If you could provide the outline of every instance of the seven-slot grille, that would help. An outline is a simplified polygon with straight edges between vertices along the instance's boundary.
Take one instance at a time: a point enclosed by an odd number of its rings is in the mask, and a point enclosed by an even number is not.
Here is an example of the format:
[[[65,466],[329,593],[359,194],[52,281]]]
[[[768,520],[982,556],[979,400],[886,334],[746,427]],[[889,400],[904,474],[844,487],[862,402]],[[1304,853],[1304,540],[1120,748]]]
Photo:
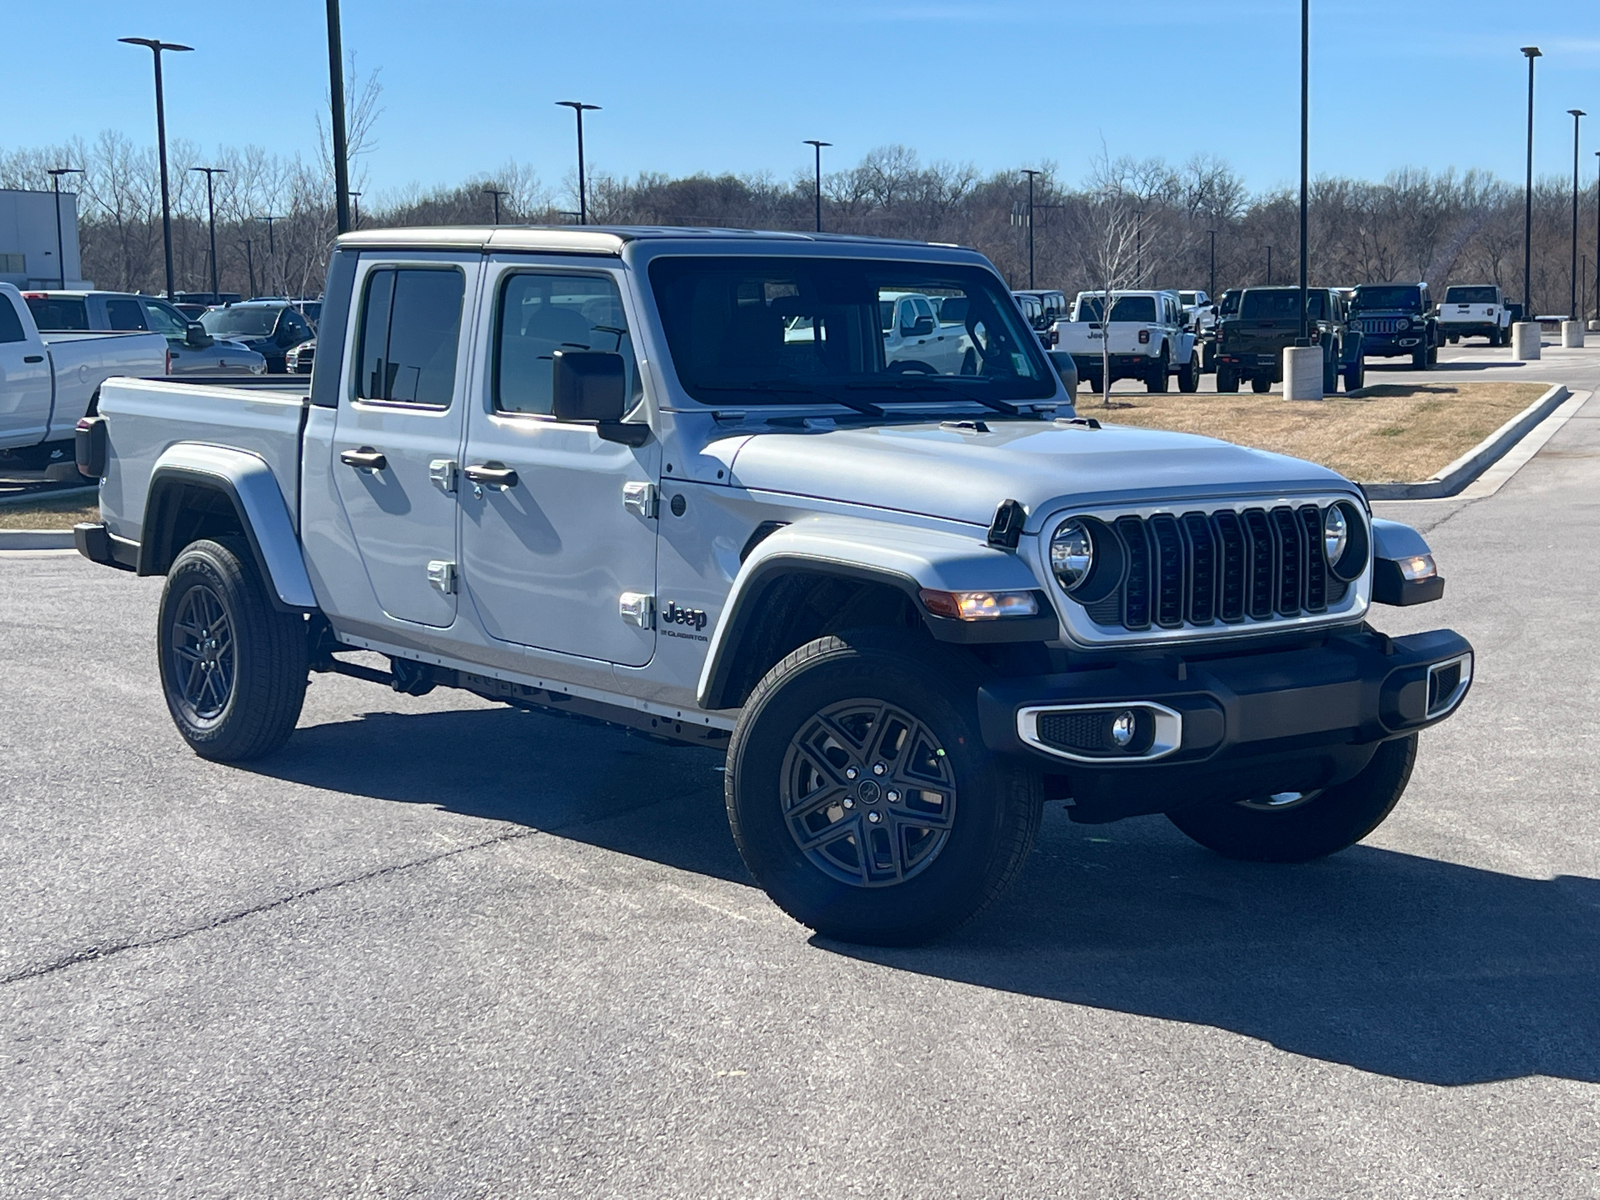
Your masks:
[[[1204,513],[1125,515],[1112,520],[1108,527],[1121,544],[1124,567],[1121,584],[1106,598],[1083,606],[1090,619],[1099,625],[1138,630],[1268,621],[1324,612],[1345,598],[1349,585],[1329,572],[1323,549],[1323,509],[1313,503],[1294,508],[1284,506]]]
[[[1361,318],[1351,323],[1361,332],[1375,334],[1392,334],[1400,332],[1409,327],[1410,321],[1406,318],[1384,317],[1386,318]]]

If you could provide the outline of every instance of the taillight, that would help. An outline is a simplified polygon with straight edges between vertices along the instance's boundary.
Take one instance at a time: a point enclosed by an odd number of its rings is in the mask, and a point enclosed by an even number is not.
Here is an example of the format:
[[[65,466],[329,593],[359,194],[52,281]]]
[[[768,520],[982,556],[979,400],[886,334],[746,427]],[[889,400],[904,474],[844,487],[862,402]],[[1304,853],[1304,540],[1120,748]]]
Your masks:
[[[1150,330],[1147,328],[1139,330],[1138,337],[1139,344],[1148,344],[1150,341]]]
[[[1310,342],[1314,345],[1319,344],[1321,331],[1320,328],[1315,328],[1311,330],[1310,337]]]

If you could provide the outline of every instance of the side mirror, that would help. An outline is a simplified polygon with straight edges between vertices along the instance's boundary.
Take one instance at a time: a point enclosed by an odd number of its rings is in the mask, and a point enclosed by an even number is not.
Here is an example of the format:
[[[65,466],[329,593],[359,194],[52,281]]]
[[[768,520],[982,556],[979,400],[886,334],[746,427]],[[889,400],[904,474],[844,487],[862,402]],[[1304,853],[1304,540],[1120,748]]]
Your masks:
[[[614,352],[558,350],[553,355],[552,414],[558,421],[596,423],[599,435],[604,439],[630,445],[641,445],[649,435],[649,426],[642,424],[623,424],[621,420],[626,408],[626,370],[623,356]]]
[[[193,348],[206,348],[214,344],[214,340],[207,332],[201,322],[188,322],[186,326],[185,343]]]
[[[928,317],[918,318],[909,332],[909,336],[923,337],[932,335],[934,331],[934,321]]]

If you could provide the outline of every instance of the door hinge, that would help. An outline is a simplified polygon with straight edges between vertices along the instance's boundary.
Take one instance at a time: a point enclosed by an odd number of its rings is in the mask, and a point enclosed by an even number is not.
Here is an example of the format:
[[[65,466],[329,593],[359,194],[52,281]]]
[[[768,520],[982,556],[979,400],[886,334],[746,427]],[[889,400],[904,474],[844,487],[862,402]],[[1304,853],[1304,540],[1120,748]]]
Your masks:
[[[457,461],[450,459],[434,459],[429,464],[429,478],[431,483],[446,494],[455,493],[458,468]]]
[[[632,592],[623,592],[620,597],[620,615],[625,623],[644,629],[653,629],[655,624],[655,597],[649,594]]]
[[[650,482],[628,482],[623,484],[623,494],[624,506],[627,511],[653,520],[657,515],[659,495],[656,485]]]
[[[456,563],[448,561],[434,560],[427,563],[427,574],[429,583],[443,594],[447,595],[454,594],[457,590],[457,580]]]

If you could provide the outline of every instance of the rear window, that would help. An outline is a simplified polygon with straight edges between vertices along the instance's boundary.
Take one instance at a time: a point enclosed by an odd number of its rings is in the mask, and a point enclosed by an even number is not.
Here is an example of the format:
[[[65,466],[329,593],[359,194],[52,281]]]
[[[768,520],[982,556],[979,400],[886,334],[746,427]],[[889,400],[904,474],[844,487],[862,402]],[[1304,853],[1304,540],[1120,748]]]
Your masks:
[[[1243,320],[1282,320],[1299,322],[1299,293],[1298,289],[1279,291],[1251,290],[1244,293],[1240,315]],[[1307,312],[1311,321],[1324,319],[1327,298],[1325,293],[1313,289],[1307,295]]]
[[[1448,304],[1493,304],[1498,302],[1497,289],[1491,286],[1456,286],[1446,289],[1444,302]]]
[[[0,297],[0,344],[26,341],[27,337],[19,316],[10,302]]]
[[[1111,312],[1111,322],[1133,322],[1154,323],[1156,319],[1156,305],[1154,296],[1123,296],[1116,299]],[[1104,302],[1102,296],[1082,297],[1078,303],[1077,321],[1100,322]]]
[[[59,298],[45,297],[28,297],[27,303],[36,325],[42,331],[86,331],[90,329],[84,298],[66,297]]]

